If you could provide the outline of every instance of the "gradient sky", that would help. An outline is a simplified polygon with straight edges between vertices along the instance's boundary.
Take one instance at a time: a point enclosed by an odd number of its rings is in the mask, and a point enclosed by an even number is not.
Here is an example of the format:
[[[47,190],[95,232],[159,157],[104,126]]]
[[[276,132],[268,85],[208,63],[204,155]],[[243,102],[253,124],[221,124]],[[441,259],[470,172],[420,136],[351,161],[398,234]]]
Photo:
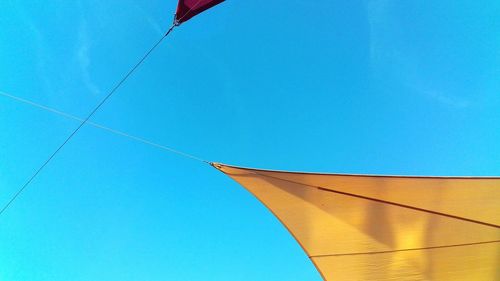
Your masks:
[[[151,56],[94,117],[92,121],[217,162],[260,168],[345,173],[433,175],[500,175],[500,1],[487,1],[347,1],[333,0],[228,1],[180,26]],[[292,237],[262,205],[240,186],[210,166],[86,125],[0,218],[0,280],[16,281],[119,280],[321,280],[319,275]],[[83,118],[170,25],[176,0],[44,1],[1,0],[0,5],[0,90]],[[2,96],[0,96],[0,204],[4,204],[79,123]]]

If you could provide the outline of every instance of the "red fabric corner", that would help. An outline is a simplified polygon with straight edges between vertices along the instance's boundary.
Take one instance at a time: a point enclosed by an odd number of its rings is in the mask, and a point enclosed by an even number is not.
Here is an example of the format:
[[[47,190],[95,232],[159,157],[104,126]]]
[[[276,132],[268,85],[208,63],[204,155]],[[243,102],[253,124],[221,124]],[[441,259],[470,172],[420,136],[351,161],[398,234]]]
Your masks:
[[[212,7],[225,1],[226,0],[179,0],[175,17],[175,22],[178,24],[185,22],[200,13]]]

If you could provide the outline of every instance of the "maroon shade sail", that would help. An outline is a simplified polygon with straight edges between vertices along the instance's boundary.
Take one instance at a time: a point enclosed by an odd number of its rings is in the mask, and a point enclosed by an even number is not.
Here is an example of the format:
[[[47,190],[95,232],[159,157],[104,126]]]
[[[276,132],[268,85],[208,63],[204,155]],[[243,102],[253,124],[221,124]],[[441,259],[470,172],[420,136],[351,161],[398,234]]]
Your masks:
[[[175,16],[175,23],[180,24],[190,19],[196,15],[212,7],[225,1],[226,0],[179,0],[178,5]]]

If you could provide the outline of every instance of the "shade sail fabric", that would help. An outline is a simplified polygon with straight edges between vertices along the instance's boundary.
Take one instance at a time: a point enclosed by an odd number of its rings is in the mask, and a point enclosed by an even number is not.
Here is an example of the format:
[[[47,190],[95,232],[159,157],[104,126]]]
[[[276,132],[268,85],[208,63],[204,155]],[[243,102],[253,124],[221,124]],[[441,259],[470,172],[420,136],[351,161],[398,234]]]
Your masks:
[[[179,0],[175,16],[175,20],[176,24],[180,24],[190,19],[196,15],[220,3],[224,2],[224,0]]]
[[[242,185],[262,202],[285,226],[301,246],[325,280],[500,280],[500,178],[427,177],[377,176],[301,173],[250,169],[218,164],[212,165]]]

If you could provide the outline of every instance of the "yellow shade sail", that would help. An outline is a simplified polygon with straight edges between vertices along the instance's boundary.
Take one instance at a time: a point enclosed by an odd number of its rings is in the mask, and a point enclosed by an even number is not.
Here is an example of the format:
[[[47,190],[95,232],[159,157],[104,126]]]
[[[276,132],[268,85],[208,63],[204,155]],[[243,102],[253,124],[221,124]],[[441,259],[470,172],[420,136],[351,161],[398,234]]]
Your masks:
[[[278,218],[294,237],[309,257],[325,280],[454,280],[500,280],[500,178],[448,177],[412,177],[302,173],[251,169],[218,164],[212,165],[239,183],[254,195]]]

